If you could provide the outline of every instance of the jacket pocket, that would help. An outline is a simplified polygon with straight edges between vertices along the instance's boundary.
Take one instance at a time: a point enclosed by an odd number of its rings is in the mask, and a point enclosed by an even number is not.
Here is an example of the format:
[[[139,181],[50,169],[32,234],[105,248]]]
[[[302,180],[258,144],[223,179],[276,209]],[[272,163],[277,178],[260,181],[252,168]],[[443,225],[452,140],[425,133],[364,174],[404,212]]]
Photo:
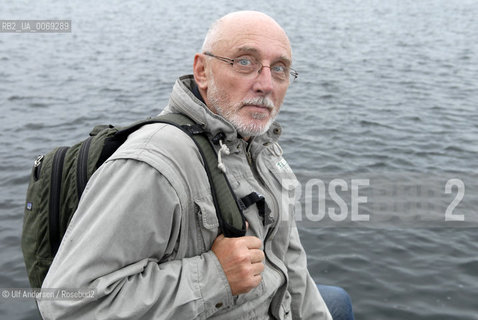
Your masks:
[[[219,232],[219,222],[216,213],[211,194],[201,198],[193,200],[196,206],[196,216],[198,228],[198,237],[202,242],[204,246],[204,251],[208,251],[211,247]]]
[[[295,207],[297,199],[296,198],[296,193],[299,186],[299,182],[287,163],[283,158],[282,158],[277,161],[267,163],[267,168],[273,178],[271,182],[272,184],[276,188],[275,192],[279,195],[278,199],[279,204],[279,208],[281,212],[281,218],[286,220],[294,215]]]
[[[299,183],[296,177],[288,165],[283,158],[276,158],[266,164],[270,177],[270,183],[274,188],[273,192],[276,196],[279,213],[278,212],[279,218],[275,227],[277,231],[272,245],[275,253],[280,259],[284,257],[289,244],[289,237],[292,226],[294,225],[293,220],[301,220],[301,209],[300,200],[296,197],[301,195],[298,192]]]
[[[250,291],[246,293],[235,296],[235,304],[238,306],[250,301],[254,300],[258,298],[264,294],[264,280],[262,279],[259,285]]]
[[[283,188],[290,189],[294,189],[298,186],[298,182],[296,177],[286,160],[283,158],[275,158],[265,164],[279,184],[283,186]]]

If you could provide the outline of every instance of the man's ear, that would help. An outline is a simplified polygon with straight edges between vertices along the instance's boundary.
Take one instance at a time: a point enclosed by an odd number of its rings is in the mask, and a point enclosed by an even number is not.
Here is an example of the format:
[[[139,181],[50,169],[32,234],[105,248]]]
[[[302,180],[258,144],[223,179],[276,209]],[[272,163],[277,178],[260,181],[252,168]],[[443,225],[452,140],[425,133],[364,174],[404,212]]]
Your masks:
[[[206,70],[205,59],[204,55],[200,54],[196,54],[194,58],[194,62],[193,67],[194,78],[197,84],[199,89],[203,91],[207,90],[207,77]]]

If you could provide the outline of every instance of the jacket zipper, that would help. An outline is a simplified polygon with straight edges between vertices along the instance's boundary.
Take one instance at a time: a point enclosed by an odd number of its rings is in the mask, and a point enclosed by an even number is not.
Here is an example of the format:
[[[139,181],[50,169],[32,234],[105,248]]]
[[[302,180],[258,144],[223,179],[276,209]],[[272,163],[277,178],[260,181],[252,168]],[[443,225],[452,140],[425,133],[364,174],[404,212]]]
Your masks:
[[[60,147],[55,153],[52,166],[51,185],[49,207],[49,232],[50,238],[51,252],[54,257],[58,249],[60,242],[60,210],[61,190],[62,174],[64,162],[65,155],[69,148],[70,147]]]
[[[269,241],[269,240],[273,233],[275,234],[276,229],[277,225],[281,219],[279,209],[280,208],[278,203],[274,203],[277,209],[278,215],[277,219],[274,225],[270,227],[264,240],[264,250],[265,256],[272,270],[278,274],[280,278],[280,282],[286,281],[285,276],[282,271],[270,258],[266,251],[266,245]],[[271,200],[277,202],[274,197],[270,187],[266,184],[253,160],[252,155],[250,151],[252,141],[250,141],[245,151],[245,153],[252,171],[254,175],[260,182],[263,186],[264,190],[271,195]]]
[[[256,165],[255,168],[258,176],[260,177],[265,190],[273,196],[271,198],[277,211],[277,219],[274,224],[270,228],[265,238],[264,243],[264,249],[265,253],[267,248],[266,244],[269,244],[268,248],[271,250],[270,246],[270,242],[274,237],[277,232],[277,226],[280,222],[282,218],[280,211],[280,206],[277,200],[273,195],[272,190],[266,182],[262,177],[260,170]],[[270,259],[269,255],[265,254],[265,255],[270,264],[272,270],[278,273],[281,284],[283,281],[286,286],[287,282],[286,276],[279,267],[279,266]],[[279,314],[280,304],[276,304],[276,309],[272,311],[272,305],[271,307],[271,311],[273,315]],[[278,288],[277,294],[280,292]],[[259,153],[257,156],[259,157]]]

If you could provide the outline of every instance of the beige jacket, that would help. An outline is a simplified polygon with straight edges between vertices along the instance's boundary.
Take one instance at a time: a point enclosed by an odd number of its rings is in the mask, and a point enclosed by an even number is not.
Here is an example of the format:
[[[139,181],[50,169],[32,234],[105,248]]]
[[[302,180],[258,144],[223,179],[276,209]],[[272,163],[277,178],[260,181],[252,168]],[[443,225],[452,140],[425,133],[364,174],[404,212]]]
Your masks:
[[[273,216],[273,223],[265,224],[254,204],[243,212],[249,224],[248,234],[261,238],[266,257],[262,283],[247,294],[233,296],[221,266],[210,248],[219,231],[207,176],[197,149],[191,139],[177,128],[163,124],[147,125],[130,136],[126,142],[94,175],[89,182],[44,283],[42,288],[91,288],[95,296],[80,300],[39,300],[41,315],[46,319],[321,319],[332,319],[307,269],[306,256],[300,241],[293,214],[293,202],[295,178],[287,163],[282,157],[282,150],[277,143],[281,130],[277,123],[265,135],[254,138],[250,144],[238,138],[234,127],[222,118],[212,113],[189,90],[193,80],[192,76],[184,76],[176,82],[168,105],[162,113],[175,112],[184,113],[208,128],[214,135],[222,130],[226,135],[225,142],[231,153],[222,157],[230,183],[238,199],[254,191],[264,196]]]

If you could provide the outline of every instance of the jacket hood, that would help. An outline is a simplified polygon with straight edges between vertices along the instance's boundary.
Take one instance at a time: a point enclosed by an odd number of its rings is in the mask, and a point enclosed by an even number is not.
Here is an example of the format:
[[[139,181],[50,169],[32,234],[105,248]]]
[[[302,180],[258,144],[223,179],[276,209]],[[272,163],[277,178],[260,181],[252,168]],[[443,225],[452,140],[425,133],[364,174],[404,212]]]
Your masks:
[[[221,116],[214,113],[201,101],[195,96],[191,90],[195,83],[193,75],[186,75],[179,78],[174,85],[168,104],[161,114],[170,113],[182,113],[188,116],[198,123],[202,125],[215,136],[222,131],[226,136],[225,143],[229,144],[238,140],[238,132],[231,123]],[[253,138],[254,142],[258,142],[264,144],[277,141],[281,133],[281,126],[275,121],[265,134]]]

